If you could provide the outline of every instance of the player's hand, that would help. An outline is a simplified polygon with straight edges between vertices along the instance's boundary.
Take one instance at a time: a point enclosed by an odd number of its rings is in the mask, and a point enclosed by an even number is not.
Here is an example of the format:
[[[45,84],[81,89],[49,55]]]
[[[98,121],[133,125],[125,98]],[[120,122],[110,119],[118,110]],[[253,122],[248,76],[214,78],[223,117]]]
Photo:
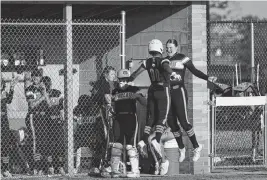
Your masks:
[[[171,74],[172,81],[173,80],[177,80],[181,81],[182,79],[180,75],[174,72]]]
[[[108,104],[111,104],[112,100],[112,95],[110,94],[105,94],[104,97],[105,95],[105,99]]]
[[[131,96],[131,99],[136,99],[140,97],[142,95],[135,93],[134,92]]]
[[[213,83],[217,81],[217,77],[212,76],[208,78],[208,82],[209,81]]]
[[[131,86],[134,86],[134,82],[131,81],[131,82],[126,83]]]

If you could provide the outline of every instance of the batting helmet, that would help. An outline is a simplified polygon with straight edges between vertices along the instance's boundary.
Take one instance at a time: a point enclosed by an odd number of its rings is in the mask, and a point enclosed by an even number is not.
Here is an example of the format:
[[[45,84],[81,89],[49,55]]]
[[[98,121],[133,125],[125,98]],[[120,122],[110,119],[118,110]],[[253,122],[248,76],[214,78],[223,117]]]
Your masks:
[[[155,52],[159,52],[161,55],[163,52],[163,45],[161,41],[157,39],[154,39],[150,41],[148,45],[148,49],[149,53],[154,51]]]

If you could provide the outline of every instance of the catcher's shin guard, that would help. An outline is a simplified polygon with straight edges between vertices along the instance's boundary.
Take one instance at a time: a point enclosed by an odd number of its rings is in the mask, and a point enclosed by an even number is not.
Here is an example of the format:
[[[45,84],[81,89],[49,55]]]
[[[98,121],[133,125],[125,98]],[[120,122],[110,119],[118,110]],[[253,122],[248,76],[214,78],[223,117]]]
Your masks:
[[[127,153],[128,154],[131,166],[131,171],[127,173],[127,177],[134,178],[140,177],[139,164],[139,159],[137,151],[137,149],[131,145],[127,145],[126,147]]]
[[[111,175],[113,178],[117,178],[120,177],[121,173],[119,170],[120,160],[121,162],[121,157],[122,153],[123,145],[119,143],[114,143],[112,148],[111,151]]]

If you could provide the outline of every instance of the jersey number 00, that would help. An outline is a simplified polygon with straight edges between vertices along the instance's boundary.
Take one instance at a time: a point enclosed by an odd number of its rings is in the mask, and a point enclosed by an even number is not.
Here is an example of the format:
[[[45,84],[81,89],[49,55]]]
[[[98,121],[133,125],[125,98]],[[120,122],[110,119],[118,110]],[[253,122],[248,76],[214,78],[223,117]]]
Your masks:
[[[160,82],[160,74],[158,69],[152,69],[152,68],[148,71],[150,71],[150,75],[152,83],[153,82]]]

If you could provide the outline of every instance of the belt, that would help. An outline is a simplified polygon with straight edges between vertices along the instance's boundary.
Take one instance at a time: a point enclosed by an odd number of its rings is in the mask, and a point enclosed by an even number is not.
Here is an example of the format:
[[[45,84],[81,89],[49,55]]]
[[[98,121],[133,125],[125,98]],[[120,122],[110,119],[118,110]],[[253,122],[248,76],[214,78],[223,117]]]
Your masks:
[[[181,87],[180,85],[174,85],[170,87],[172,88],[170,89],[177,89]]]
[[[163,82],[159,82],[157,83],[152,83],[152,85],[159,85],[163,86],[165,84]]]
[[[126,114],[136,114],[132,112],[118,112],[117,114],[125,115]]]

